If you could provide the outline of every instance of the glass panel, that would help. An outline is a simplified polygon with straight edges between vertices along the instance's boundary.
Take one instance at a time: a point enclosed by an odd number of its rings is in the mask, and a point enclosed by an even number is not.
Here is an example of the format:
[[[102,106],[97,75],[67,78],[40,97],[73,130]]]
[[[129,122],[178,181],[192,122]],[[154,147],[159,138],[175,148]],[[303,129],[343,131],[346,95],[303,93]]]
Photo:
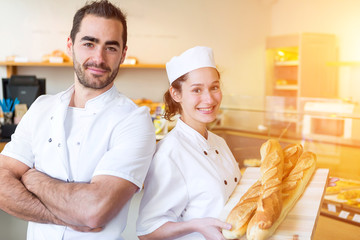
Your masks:
[[[360,115],[359,106],[354,103],[337,99],[280,97],[276,96],[259,97],[241,96],[224,96],[221,113],[216,124],[210,126],[212,131],[224,137],[239,163],[240,167],[244,167],[244,160],[253,159],[260,159],[260,145],[270,138],[278,138],[283,146],[292,143],[301,143],[306,151],[311,151],[317,154],[317,168],[330,168],[330,175],[335,176],[360,180]]]

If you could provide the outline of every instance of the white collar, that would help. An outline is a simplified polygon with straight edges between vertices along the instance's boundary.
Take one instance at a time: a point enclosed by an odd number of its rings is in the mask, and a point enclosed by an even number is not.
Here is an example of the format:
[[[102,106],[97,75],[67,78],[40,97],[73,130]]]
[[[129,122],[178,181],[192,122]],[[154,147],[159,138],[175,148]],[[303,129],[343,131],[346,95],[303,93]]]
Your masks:
[[[118,92],[114,84],[110,89],[103,93],[87,101],[85,105],[85,109],[90,109],[92,110],[101,109],[106,105],[110,104],[111,100],[112,102],[117,95],[118,97]],[[74,93],[74,83],[73,85],[59,95],[59,99],[61,103],[68,104],[69,104],[70,101],[73,93]]]
[[[208,139],[205,139],[201,134],[191,127],[184,122],[179,118],[177,121],[176,128],[178,128],[181,135],[182,135],[190,141],[195,142],[200,145],[200,147],[207,150],[213,147],[214,143],[213,145],[212,135],[211,132],[207,131],[208,135]]]

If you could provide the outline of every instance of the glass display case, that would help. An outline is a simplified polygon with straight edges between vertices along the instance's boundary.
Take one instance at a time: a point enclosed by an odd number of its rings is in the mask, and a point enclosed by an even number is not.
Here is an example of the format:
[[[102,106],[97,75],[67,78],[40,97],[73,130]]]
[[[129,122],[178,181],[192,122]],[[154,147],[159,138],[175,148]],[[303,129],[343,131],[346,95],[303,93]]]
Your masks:
[[[295,100],[290,97],[269,97],[225,96],[221,110],[220,119],[216,125],[212,125],[211,130],[225,139],[242,169],[257,163],[260,159],[260,147],[268,138],[277,138],[283,146],[293,143],[301,143],[306,151],[314,152],[317,156],[317,168],[325,168],[329,169],[331,177],[338,177],[346,184],[335,191],[329,191],[325,196],[321,214],[333,217],[360,226],[360,112],[359,105],[354,102],[343,101],[339,99],[311,98],[297,98],[300,108],[296,110],[288,109],[288,104]],[[348,196],[344,198],[341,194]]]

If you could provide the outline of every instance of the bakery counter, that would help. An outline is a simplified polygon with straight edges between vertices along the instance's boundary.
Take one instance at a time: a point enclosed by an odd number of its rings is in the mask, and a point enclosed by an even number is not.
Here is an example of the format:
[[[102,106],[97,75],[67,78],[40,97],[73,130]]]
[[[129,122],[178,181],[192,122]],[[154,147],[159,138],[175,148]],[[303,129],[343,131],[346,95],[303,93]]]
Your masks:
[[[360,174],[359,176],[360,168],[360,147],[356,146],[329,143],[316,140],[296,138],[284,136],[271,135],[247,131],[242,131],[234,129],[222,127],[216,127],[211,130],[225,139],[239,164],[240,168],[246,167],[246,162],[256,162],[256,160],[260,160],[260,147],[268,138],[275,138],[279,139],[281,145],[285,146],[292,143],[299,143],[303,145],[305,151],[309,151],[314,152],[317,156],[317,168],[328,168],[331,176],[356,180],[360,181]]]
[[[323,215],[339,220],[355,225],[360,227],[360,181],[356,181],[349,179],[342,178],[337,181],[335,186],[327,187],[326,192],[324,199],[324,203],[321,211]]]
[[[329,199],[325,196],[321,209],[321,215],[332,218],[336,220],[341,221],[360,227],[360,208],[355,206],[340,202]]]

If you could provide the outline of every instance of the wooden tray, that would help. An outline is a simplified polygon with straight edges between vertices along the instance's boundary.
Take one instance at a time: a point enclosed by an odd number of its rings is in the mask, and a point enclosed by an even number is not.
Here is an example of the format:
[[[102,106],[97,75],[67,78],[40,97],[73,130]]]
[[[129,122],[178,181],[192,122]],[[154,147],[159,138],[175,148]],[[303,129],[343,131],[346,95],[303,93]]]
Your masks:
[[[307,240],[312,239],[316,228],[316,225],[322,203],[324,197],[325,189],[329,173],[329,169],[317,169],[312,177],[303,194],[281,224],[273,235],[268,239],[275,240],[292,240],[290,239]],[[260,168],[254,167],[250,167],[246,169],[236,190],[240,192],[239,196],[242,196],[252,184],[258,180],[260,176]],[[228,214],[237,203],[240,198],[238,200],[230,201],[226,204],[220,216],[221,220],[225,221]],[[240,239],[246,239],[246,235],[244,237]]]

